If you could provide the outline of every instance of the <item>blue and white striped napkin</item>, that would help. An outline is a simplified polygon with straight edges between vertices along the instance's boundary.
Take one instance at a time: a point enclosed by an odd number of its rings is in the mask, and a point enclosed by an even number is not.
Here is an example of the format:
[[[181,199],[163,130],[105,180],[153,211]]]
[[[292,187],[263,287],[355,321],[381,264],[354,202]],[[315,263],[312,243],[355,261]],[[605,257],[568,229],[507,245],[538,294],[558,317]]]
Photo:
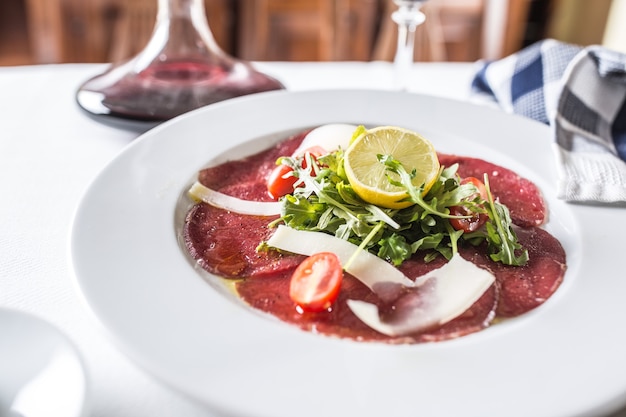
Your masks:
[[[522,115],[552,126],[554,134],[554,146],[559,177],[557,187],[558,197],[567,201],[612,203],[617,202],[626,202],[626,55],[598,46],[583,48],[553,40],[546,40],[534,44],[502,60],[485,63],[477,73],[473,82],[473,91],[478,94],[486,94],[497,102],[505,111]]]

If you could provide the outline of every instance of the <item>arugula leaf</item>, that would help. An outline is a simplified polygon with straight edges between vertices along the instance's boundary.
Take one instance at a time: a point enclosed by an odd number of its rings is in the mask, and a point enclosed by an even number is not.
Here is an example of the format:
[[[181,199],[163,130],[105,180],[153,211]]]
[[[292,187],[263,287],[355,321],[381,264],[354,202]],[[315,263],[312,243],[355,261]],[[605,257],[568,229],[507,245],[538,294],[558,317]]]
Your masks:
[[[292,195],[286,195],[283,201],[282,211],[283,213],[283,220],[287,223],[298,224],[302,228],[310,228],[313,226],[318,224],[320,219],[320,213],[326,212],[326,205],[320,203],[313,200],[302,198],[297,198]]]
[[[415,251],[412,247],[412,245],[407,242],[405,236],[395,233],[388,237],[384,238],[379,241],[379,249],[377,255],[381,258],[390,260],[395,266],[401,265],[406,259],[410,258]]]
[[[490,190],[488,176],[484,175],[484,183],[489,197],[487,208],[490,219],[494,222],[487,222],[486,227],[489,238],[487,240],[492,251],[490,255],[492,260],[506,264],[520,266],[526,264],[529,258],[528,251],[521,246],[513,229],[509,211],[507,207],[494,200]]]

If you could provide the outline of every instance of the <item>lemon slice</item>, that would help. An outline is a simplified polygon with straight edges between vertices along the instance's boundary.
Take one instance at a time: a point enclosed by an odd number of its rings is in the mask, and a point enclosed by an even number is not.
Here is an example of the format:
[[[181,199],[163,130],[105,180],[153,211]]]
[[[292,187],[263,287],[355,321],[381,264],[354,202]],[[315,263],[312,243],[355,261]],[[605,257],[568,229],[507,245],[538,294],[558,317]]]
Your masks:
[[[385,166],[377,160],[377,155],[390,155],[401,163],[407,172],[411,173],[415,168],[416,174],[411,183],[417,187],[424,186],[422,195],[426,194],[437,179],[440,167],[437,154],[432,143],[415,132],[400,127],[380,126],[366,131],[352,141],[344,156],[344,166],[347,177],[355,192],[366,202],[387,208],[398,209],[408,207],[414,203],[402,200],[409,196],[404,188],[392,185],[388,180],[387,175],[394,179],[399,180],[396,174],[386,170]]]

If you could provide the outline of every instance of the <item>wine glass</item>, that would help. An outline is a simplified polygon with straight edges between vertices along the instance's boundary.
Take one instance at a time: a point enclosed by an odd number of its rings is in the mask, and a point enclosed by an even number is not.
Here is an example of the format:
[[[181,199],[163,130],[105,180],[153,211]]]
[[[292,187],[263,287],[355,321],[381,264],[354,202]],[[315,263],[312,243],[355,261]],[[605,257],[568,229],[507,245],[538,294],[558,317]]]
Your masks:
[[[408,87],[408,81],[410,70],[414,60],[415,36],[416,28],[424,22],[426,18],[421,9],[426,0],[392,0],[398,9],[392,13],[391,18],[398,26],[398,40],[396,52],[394,60],[395,84],[396,89],[406,91]]]
[[[80,86],[76,94],[77,103],[88,115],[104,123],[141,132],[169,119],[202,106],[238,96],[285,88],[279,81],[258,71],[249,63],[230,56],[220,49],[213,37],[206,17],[204,0],[158,0],[156,24],[148,44],[133,58],[110,66],[105,72],[90,79]]]

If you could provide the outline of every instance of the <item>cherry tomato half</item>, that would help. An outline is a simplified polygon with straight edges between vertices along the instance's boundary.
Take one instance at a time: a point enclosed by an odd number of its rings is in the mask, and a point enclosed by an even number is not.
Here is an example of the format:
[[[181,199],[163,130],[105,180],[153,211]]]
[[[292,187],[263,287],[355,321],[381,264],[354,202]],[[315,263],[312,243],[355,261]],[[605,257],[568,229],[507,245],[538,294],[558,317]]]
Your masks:
[[[450,214],[457,216],[471,216],[466,218],[449,218],[450,223],[455,230],[462,230],[465,232],[472,232],[477,230],[485,223],[487,219],[487,215],[483,213],[476,213],[469,211],[466,207],[462,206],[450,206]]]
[[[341,264],[338,258],[334,253],[328,252],[319,252],[305,259],[296,269],[291,277],[289,294],[291,298],[303,311],[310,312],[318,312],[326,310],[331,307],[338,296],[343,276],[343,272]]]
[[[485,185],[482,181],[475,177],[467,177],[463,179],[462,179],[460,183],[462,185],[470,183],[476,187],[479,192],[481,197],[483,200],[487,200],[488,197]]]
[[[302,168],[307,169],[307,154],[311,157],[313,162],[319,167],[320,163],[318,162],[318,158],[323,155],[327,153],[321,146],[317,146],[310,147],[306,149],[297,156],[303,156],[302,164]],[[315,174],[315,170],[312,166],[309,171],[312,176],[316,175]]]
[[[464,206],[450,206],[450,214],[457,216],[472,216],[467,218],[453,218],[449,219],[450,223],[455,230],[462,230],[465,232],[472,232],[478,230],[486,221],[488,217],[486,214],[472,212]],[[488,197],[484,183],[475,177],[466,177],[460,183],[461,185],[469,183],[473,184],[477,189],[480,194],[480,197],[485,201]]]
[[[298,179],[296,177],[290,174],[293,170],[290,166],[280,164],[270,174],[267,181],[267,188],[270,196],[276,200],[285,195],[293,192],[295,183]]]
[[[277,200],[281,197],[287,194],[293,193],[294,189],[294,185],[298,178],[290,174],[294,170],[286,165],[278,165],[270,174],[267,181],[267,188],[270,195],[273,199]],[[318,157],[326,153],[322,147],[318,146],[314,146],[303,151],[302,155],[310,154],[313,161],[317,164],[317,157]],[[302,162],[302,167],[307,169],[307,158],[305,157]],[[310,170],[311,175],[315,175],[315,171],[312,166]]]

